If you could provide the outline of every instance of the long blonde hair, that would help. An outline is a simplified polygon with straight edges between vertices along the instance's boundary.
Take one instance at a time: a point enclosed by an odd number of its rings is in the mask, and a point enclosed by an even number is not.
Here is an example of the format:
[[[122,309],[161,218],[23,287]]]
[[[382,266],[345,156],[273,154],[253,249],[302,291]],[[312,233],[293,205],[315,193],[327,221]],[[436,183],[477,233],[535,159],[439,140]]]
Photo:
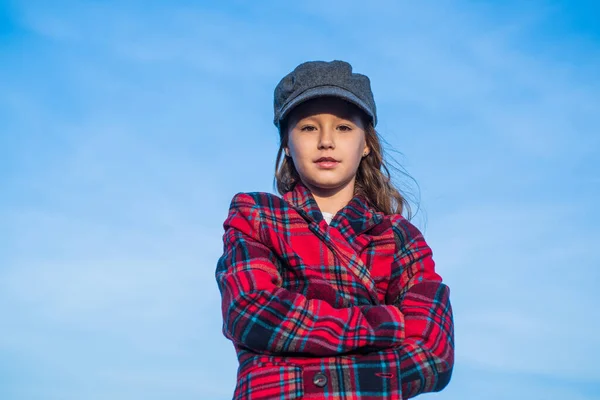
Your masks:
[[[384,152],[381,144],[382,140],[371,122],[366,122],[365,139],[370,151],[361,161],[356,174],[355,187],[355,194],[362,194],[371,205],[384,214],[403,214],[410,219],[412,214],[410,205],[406,198],[393,183],[388,166],[384,158]],[[281,196],[290,191],[297,182],[301,179],[293,163],[292,157],[284,157],[284,148],[288,146],[289,134],[286,121],[282,121],[280,128],[280,142],[275,165],[274,185]],[[395,166],[390,166],[393,170],[411,178],[403,169]]]

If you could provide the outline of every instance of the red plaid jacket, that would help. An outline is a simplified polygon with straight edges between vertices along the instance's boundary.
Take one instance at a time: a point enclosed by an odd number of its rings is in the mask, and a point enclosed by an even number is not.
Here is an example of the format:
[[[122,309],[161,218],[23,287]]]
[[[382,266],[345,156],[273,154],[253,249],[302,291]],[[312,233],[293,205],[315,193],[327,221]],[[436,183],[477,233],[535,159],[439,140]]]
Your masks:
[[[234,196],[224,227],[224,252],[217,262],[216,277],[222,297],[223,332],[235,345],[239,363],[234,399],[319,399],[342,400],[406,399],[422,393],[442,390],[450,380],[454,361],[453,320],[448,288],[434,269],[431,251],[418,230],[400,215],[385,215],[373,209],[362,196],[356,195],[327,225],[311,192],[301,182],[281,198],[268,193],[239,193]]]

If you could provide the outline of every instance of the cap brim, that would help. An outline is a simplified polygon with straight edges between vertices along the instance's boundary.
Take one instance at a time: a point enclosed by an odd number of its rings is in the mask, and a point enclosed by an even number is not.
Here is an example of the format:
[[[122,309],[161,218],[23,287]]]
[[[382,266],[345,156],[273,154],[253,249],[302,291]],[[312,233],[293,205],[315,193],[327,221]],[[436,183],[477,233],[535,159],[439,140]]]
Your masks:
[[[369,116],[375,126],[376,122],[375,117],[365,102],[364,102],[348,90],[335,86],[321,86],[309,89],[299,95],[283,107],[279,117],[279,121],[277,121],[277,126],[280,127],[280,122],[286,118],[291,110],[300,104],[306,101],[317,98],[331,96],[343,99],[357,106]]]

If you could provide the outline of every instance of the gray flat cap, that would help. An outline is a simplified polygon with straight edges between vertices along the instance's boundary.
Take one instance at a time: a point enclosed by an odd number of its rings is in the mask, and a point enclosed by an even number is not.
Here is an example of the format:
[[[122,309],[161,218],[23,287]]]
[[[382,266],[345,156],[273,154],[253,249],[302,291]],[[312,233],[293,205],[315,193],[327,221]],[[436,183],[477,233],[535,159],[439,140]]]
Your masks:
[[[274,124],[279,128],[281,122],[293,108],[303,102],[317,97],[332,96],[341,98],[352,103],[364,111],[372,120],[374,127],[377,122],[376,107],[368,76],[352,72],[352,66],[347,62],[336,60],[331,62],[317,61],[306,62],[299,65],[281,80],[275,89],[274,96]]]

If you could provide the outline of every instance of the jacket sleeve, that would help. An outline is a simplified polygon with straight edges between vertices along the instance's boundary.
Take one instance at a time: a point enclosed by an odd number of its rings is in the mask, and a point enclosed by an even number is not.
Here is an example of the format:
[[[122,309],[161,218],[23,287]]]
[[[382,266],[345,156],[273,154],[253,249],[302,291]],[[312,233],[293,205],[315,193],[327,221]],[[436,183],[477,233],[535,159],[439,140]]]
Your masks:
[[[258,353],[328,356],[359,351],[369,351],[397,346],[404,337],[404,319],[398,307],[391,305],[357,306],[346,308],[335,308],[326,301],[308,298],[303,295],[282,288],[282,279],[277,267],[279,261],[270,248],[261,242],[260,225],[264,223],[252,197],[247,194],[241,193],[234,196],[224,227],[224,251],[217,264],[216,277],[222,298],[223,334],[236,344]]]
[[[392,268],[392,275],[387,295],[386,303],[398,306],[404,317],[405,323],[404,329],[405,337],[399,350],[401,359],[400,371],[402,378],[402,392],[406,399],[422,393],[440,391],[450,382],[454,361],[454,337],[453,316],[449,296],[449,289],[435,271],[432,252],[418,229],[401,216],[394,225],[398,249]]]

